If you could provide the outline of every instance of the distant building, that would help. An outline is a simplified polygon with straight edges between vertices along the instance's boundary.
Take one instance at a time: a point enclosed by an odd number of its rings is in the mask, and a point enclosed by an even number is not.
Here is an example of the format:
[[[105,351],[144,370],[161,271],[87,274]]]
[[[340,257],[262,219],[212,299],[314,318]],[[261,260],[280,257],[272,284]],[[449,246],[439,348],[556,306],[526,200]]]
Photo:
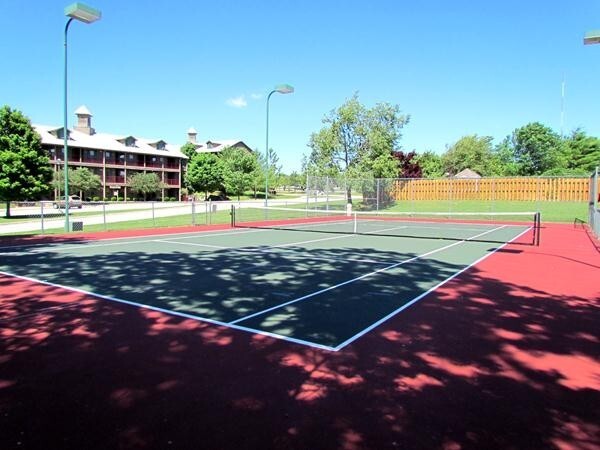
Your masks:
[[[92,114],[84,105],[75,110],[78,124],[68,131],[68,162],[69,170],[85,167],[100,177],[102,184],[100,192],[92,195],[104,199],[116,196],[123,198],[133,197],[133,193],[129,192],[127,181],[131,175],[141,172],[153,172],[157,174],[165,186],[155,199],[175,198],[181,201],[181,189],[183,185],[183,171],[187,158],[180,150],[180,145],[168,143],[161,139],[152,139],[142,138],[131,135],[116,135],[96,132],[92,125]],[[64,164],[63,146],[64,126],[33,125],[42,140],[42,147],[47,151],[55,171],[62,169]],[[239,140],[229,140],[209,141],[204,144],[197,143],[197,131],[190,127],[188,131],[188,141],[196,144],[198,152],[219,152],[228,147],[236,147],[251,150],[245,143]]]
[[[467,168],[456,174],[453,178],[470,179],[477,179],[481,178],[481,175],[476,172],[472,170]]]

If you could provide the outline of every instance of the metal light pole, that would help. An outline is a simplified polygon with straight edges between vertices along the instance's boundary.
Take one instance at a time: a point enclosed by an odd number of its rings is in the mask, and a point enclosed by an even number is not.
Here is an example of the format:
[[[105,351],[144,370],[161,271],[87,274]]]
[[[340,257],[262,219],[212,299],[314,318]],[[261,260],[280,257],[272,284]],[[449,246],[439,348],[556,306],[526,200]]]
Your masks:
[[[101,12],[95,9],[81,3],[75,3],[65,8],[65,16],[69,17],[65,26],[64,33],[64,84],[63,107],[64,143],[63,147],[64,167],[64,183],[65,187],[64,191],[65,201],[65,232],[69,233],[69,209],[68,166],[68,140],[67,107],[67,39],[69,26],[74,19],[82,22],[88,24],[101,19]]]
[[[275,93],[288,94],[293,93],[294,89],[291,85],[283,84],[275,87],[268,95],[266,105],[266,159],[265,186],[265,206],[268,206],[268,179],[270,167],[270,155],[268,143],[269,141],[269,102],[271,95]]]

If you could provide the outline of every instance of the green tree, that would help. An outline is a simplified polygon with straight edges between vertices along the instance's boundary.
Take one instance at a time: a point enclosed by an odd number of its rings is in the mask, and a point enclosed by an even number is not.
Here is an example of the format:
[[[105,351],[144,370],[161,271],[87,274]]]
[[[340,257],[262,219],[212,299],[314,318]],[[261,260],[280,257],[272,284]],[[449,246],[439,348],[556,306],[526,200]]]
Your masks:
[[[33,128],[29,120],[20,111],[11,109],[8,105],[0,108],[0,200],[6,202],[6,217],[10,217],[10,202],[18,200],[34,200],[39,199],[51,190],[52,172],[49,159],[41,145],[41,138]]]
[[[185,182],[187,186],[195,192],[204,192],[206,201],[209,192],[220,189],[223,181],[222,170],[222,166],[217,156],[212,153],[197,153],[188,164],[185,176]]]
[[[305,179],[302,175],[295,171],[292,171],[289,176],[288,180],[290,185],[293,186],[301,186],[305,184]]]
[[[76,191],[80,191],[84,198],[86,193],[97,191],[102,185],[100,177],[87,168],[78,168],[69,173],[70,187]]]
[[[561,138],[549,128],[537,122],[534,122],[517,129],[513,133],[512,138],[515,160],[519,167],[521,175],[527,176],[532,175],[540,175],[547,171],[557,168],[564,167],[565,162],[562,156],[564,155]]]
[[[197,153],[197,146],[190,142],[185,143],[180,149],[181,153],[183,153],[188,158],[188,162],[190,162]]]
[[[142,171],[129,176],[127,182],[131,191],[135,193],[142,194],[145,201],[148,194],[154,193],[158,192],[165,187],[156,172],[143,173]]]
[[[470,169],[478,173],[483,176],[491,175],[492,147],[492,137],[486,136],[469,135],[461,138],[446,151],[442,156],[443,170],[451,175],[454,175],[465,169]]]
[[[237,148],[227,148],[221,152],[220,160],[222,164],[223,182],[227,194],[237,195],[239,201],[241,195],[252,186],[253,176],[256,170],[258,164],[256,154]]]
[[[53,189],[56,189],[58,192],[58,197],[61,197],[61,191],[65,190],[64,189],[64,170],[60,169],[54,172],[53,173],[53,178],[51,184]]]
[[[491,170],[491,175],[502,176],[518,176],[522,171],[520,165],[516,158],[514,145],[513,145],[511,136],[507,136],[503,141],[496,145],[492,151]]]
[[[441,156],[437,154],[432,151],[428,150],[421,154],[416,154],[416,162],[418,162],[422,172],[422,176],[426,178],[436,178],[444,176],[444,172],[442,160]]]
[[[391,155],[392,150],[396,147],[401,136],[400,130],[408,122],[409,117],[401,114],[398,106],[385,103],[379,104],[370,109],[361,104],[356,94],[338,108],[330,112],[322,121],[325,126],[319,131],[311,135],[309,146],[311,150],[306,166],[307,174],[321,176],[332,176],[343,175],[347,177],[368,176],[374,176],[376,172],[387,173],[395,163]],[[347,191],[347,202],[352,203],[350,187]]]
[[[594,168],[600,166],[600,138],[589,136],[581,129],[575,129],[572,133],[565,141],[565,152],[566,168],[572,172],[582,174],[588,174],[592,172]]]

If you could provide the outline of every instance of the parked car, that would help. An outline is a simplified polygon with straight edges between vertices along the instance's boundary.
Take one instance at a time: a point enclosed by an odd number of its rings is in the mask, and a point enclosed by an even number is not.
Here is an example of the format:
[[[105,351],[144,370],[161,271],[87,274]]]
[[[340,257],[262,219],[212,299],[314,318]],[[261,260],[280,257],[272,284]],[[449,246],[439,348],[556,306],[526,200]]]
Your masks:
[[[73,196],[69,196],[69,207],[72,208],[77,208],[81,209],[82,207],[82,201],[80,197],[76,195],[71,195]],[[64,196],[59,200],[57,200],[53,202],[53,206],[55,209],[62,208],[60,209],[65,208],[65,198]]]
[[[207,200],[212,201],[226,201],[230,199],[223,193],[219,193],[217,194],[212,194],[208,196]]]

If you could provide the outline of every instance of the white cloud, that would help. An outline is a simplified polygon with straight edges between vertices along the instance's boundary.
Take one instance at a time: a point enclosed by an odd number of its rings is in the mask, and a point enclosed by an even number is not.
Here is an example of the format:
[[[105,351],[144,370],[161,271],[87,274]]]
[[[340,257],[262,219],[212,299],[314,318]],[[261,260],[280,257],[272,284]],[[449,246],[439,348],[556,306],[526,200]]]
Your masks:
[[[229,106],[237,108],[243,108],[247,106],[247,102],[244,95],[243,95],[236,97],[228,99],[227,98],[226,104]]]
[[[253,100],[258,100],[262,98],[263,97],[262,94],[258,94],[254,93],[250,95]]]

